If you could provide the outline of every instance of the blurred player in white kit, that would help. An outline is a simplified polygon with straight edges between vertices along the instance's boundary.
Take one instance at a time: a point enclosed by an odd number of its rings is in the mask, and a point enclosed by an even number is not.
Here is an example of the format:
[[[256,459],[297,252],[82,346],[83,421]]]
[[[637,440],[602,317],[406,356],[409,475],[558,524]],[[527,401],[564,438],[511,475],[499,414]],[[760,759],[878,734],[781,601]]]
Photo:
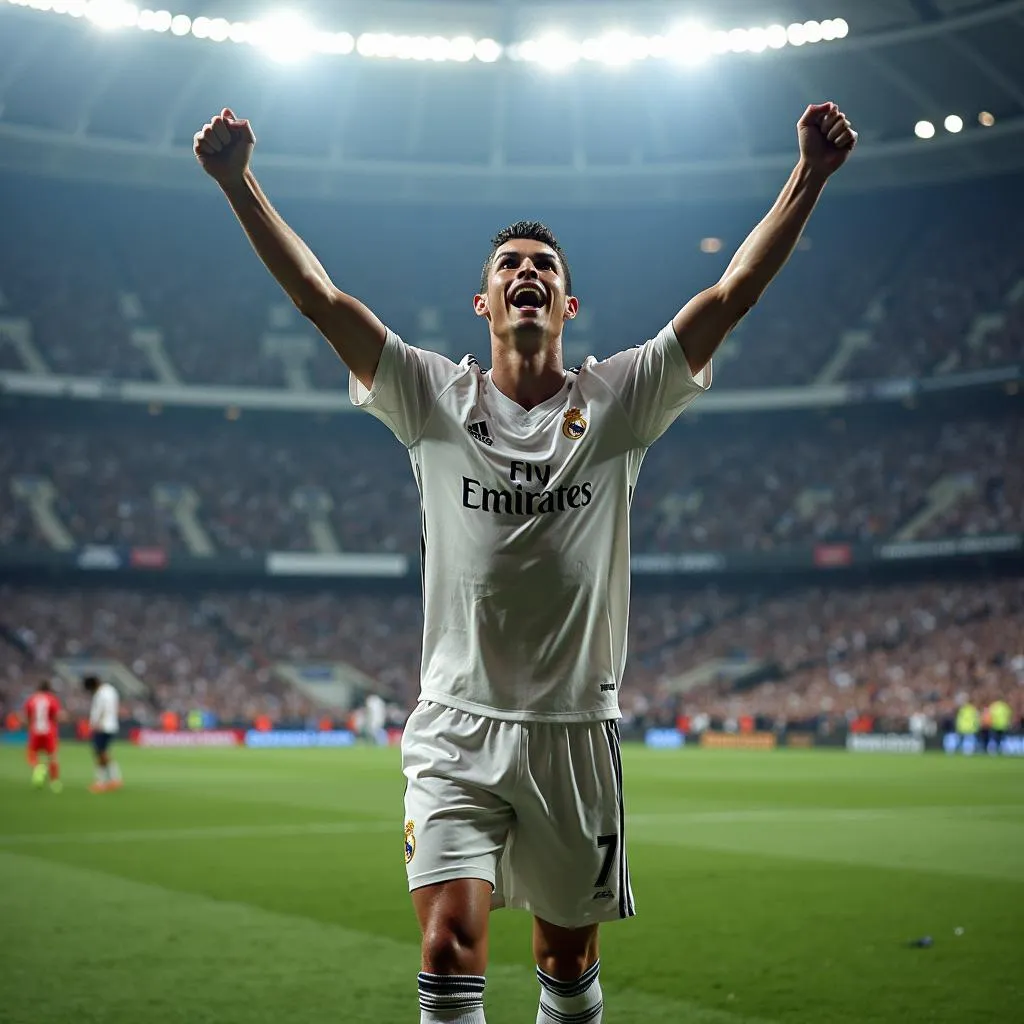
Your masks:
[[[90,792],[99,793],[120,789],[123,783],[119,766],[112,756],[111,746],[119,731],[119,694],[113,685],[94,676],[88,676],[83,681],[84,688],[92,695],[89,719],[95,762],[95,779],[90,788]]]
[[[629,508],[644,452],[711,382],[711,355],[760,296],[790,256],[830,175],[846,161],[857,135],[835,103],[809,106],[798,123],[799,161],[773,207],[740,247],[720,280],[691,300],[648,342],[567,371],[562,360],[562,327],[578,313],[568,262],[551,230],[536,222],[519,222],[497,234],[485,263],[473,310],[488,326],[493,361],[489,372],[468,356],[459,363],[407,345],[358,300],[336,288],[314,255],[271,206],[248,166],[255,139],[250,124],[226,108],[195,136],[199,164],[219,183],[260,258],[303,314],[317,326],[351,371],[350,398],[386,424],[408,450],[422,499],[424,628],[420,702],[408,720],[402,745],[406,790],[404,840],[409,886],[422,933],[422,969],[418,979],[421,1024],[483,1024],[489,912],[497,906],[519,907],[533,914],[533,949],[540,989],[537,1024],[582,1024],[602,1019],[598,925],[635,913],[625,843],[617,695],[625,661],[629,587]],[[609,238],[607,267],[628,256]]]
[[[370,693],[366,698],[364,706],[365,721],[364,728],[366,735],[376,743],[382,745],[387,744],[387,736],[385,730],[387,719],[387,705],[383,698],[376,694]]]

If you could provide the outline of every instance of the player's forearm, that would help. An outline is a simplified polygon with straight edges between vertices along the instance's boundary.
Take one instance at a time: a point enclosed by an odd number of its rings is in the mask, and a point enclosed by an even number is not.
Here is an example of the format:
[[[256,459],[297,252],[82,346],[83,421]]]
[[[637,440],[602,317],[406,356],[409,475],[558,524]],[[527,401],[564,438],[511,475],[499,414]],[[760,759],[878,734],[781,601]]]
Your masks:
[[[734,255],[722,278],[722,283],[737,295],[737,301],[745,308],[750,308],[760,297],[788,260],[796,246],[823,190],[827,176],[801,160],[794,169],[772,208],[748,236]]]
[[[244,177],[239,183],[225,186],[223,190],[256,253],[273,276],[300,310],[308,309],[325,291],[333,287],[327,273],[308,246],[287,224],[273,207],[250,170],[246,170]]]

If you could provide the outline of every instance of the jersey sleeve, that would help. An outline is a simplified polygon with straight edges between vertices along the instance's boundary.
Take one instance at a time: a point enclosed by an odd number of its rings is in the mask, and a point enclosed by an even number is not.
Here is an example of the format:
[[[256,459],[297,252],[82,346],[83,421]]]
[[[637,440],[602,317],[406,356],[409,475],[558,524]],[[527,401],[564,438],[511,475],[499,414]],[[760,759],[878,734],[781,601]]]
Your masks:
[[[691,372],[671,321],[657,336],[641,345],[615,354],[593,366],[594,371],[616,395],[637,438],[645,447],[660,437],[691,401],[711,386],[712,370],[710,361],[696,376]]]
[[[365,410],[385,424],[408,448],[418,440],[439,397],[458,372],[457,364],[437,353],[407,345],[389,329],[371,387],[369,391],[351,374],[348,394],[354,406]]]

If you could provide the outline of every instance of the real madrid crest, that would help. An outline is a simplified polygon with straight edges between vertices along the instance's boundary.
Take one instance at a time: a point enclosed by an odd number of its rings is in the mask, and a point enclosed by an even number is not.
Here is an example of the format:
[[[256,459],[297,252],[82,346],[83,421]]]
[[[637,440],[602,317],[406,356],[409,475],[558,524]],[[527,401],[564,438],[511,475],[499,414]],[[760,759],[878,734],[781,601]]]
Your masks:
[[[564,415],[562,427],[562,433],[570,440],[578,440],[583,437],[587,428],[587,421],[583,416],[579,408],[570,408]]]
[[[404,832],[405,838],[405,860],[406,864],[410,863],[415,855],[416,847],[416,841],[414,831],[414,823],[411,819],[405,822]]]

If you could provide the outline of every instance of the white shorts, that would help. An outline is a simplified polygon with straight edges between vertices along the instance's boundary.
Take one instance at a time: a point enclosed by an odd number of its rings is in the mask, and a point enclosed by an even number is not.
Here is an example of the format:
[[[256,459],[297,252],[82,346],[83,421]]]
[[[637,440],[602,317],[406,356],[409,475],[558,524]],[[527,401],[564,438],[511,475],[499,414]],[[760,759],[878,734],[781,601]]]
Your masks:
[[[410,890],[457,878],[481,878],[493,886],[492,907],[508,906],[526,910],[552,924],[569,928],[635,915],[625,848],[621,759],[616,721],[567,724],[497,720],[423,701],[410,716],[402,738],[403,771],[408,781],[405,798],[405,853]]]

